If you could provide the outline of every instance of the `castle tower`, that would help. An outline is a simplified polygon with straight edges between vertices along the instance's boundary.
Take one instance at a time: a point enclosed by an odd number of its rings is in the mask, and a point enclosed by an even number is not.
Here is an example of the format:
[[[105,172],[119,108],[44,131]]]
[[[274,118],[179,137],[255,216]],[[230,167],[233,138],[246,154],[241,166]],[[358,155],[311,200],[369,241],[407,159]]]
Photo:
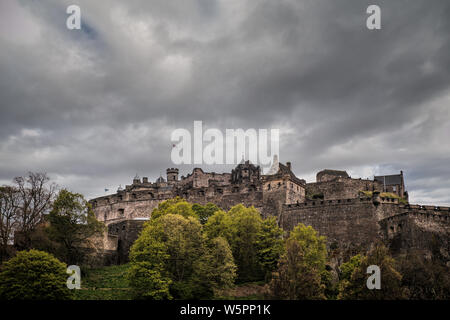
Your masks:
[[[167,182],[178,181],[179,168],[168,168],[166,172],[167,172]]]

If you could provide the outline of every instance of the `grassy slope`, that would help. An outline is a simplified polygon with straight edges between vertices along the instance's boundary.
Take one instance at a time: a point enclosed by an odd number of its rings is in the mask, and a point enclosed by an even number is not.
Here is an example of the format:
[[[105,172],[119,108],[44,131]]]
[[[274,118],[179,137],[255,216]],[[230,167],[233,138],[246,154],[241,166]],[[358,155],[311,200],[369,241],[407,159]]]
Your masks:
[[[127,300],[131,299],[128,281],[125,276],[127,271],[128,265],[124,265],[103,267],[104,268],[92,269],[86,270],[81,279],[81,290],[75,290],[75,299],[84,300]]]
[[[225,299],[228,300],[264,300],[264,282],[251,282],[247,283],[237,284],[234,288],[223,290],[216,290],[216,299],[219,300]]]
[[[85,270],[84,274],[82,274],[80,290],[75,290],[75,299],[80,300],[127,300],[131,299],[131,294],[128,282],[126,278],[126,274],[129,264],[115,266],[109,266],[101,268]],[[216,292],[216,299],[245,300],[259,300],[264,298],[262,291],[263,289],[263,283],[245,283],[237,285],[233,288]]]

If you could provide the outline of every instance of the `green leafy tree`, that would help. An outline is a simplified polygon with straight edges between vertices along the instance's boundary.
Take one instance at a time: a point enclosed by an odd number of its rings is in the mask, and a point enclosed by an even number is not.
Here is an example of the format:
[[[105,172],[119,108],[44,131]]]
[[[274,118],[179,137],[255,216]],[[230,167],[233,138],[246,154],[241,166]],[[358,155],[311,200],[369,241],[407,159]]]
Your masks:
[[[304,248],[304,258],[307,264],[316,269],[321,274],[325,269],[327,257],[326,243],[326,239],[324,236],[320,236],[315,229],[311,226],[306,226],[300,223],[291,231],[289,238],[298,241],[300,245],[300,247]]]
[[[227,241],[223,237],[219,237],[206,242],[205,252],[197,262],[194,269],[195,274],[193,278],[194,286],[196,289],[194,296],[198,298],[211,298],[214,294],[214,289],[219,288],[223,289],[231,287],[234,283],[236,276],[236,265],[235,265],[231,249]]]
[[[310,226],[306,226],[302,224],[298,224],[291,232],[286,244],[286,251],[281,258],[277,270],[273,275],[269,288],[272,296],[279,299],[325,299],[324,295],[325,285],[322,283],[327,277],[325,266],[327,257],[326,244],[326,238],[320,235]]]
[[[284,252],[284,248],[283,231],[278,225],[275,217],[270,217],[263,220],[260,231],[257,237],[257,244],[256,242],[258,260],[266,277],[271,275],[271,272],[275,270],[277,266],[278,261],[280,257]]]
[[[204,232],[208,238],[212,239],[218,237],[222,237],[226,239],[230,244],[233,239],[232,228],[231,229],[232,223],[232,219],[231,215],[224,211],[220,210],[214,213],[208,220],[204,226]]]
[[[282,235],[282,231],[277,225],[275,218],[270,218],[263,220],[258,210],[253,207],[246,207],[240,204],[233,207],[227,212],[220,210],[214,213],[208,220],[204,228],[206,236],[211,239],[215,237],[224,237],[230,245],[233,253],[234,260],[238,268],[238,281],[243,282],[263,280],[266,274],[274,269],[280,256],[284,249]]]
[[[161,202],[152,212],[151,217],[153,220],[158,218],[167,214],[176,214],[180,215],[184,217],[191,217],[199,219],[198,214],[192,209],[192,204],[180,197],[175,198],[171,199]]]
[[[131,265],[128,271],[128,277],[130,281],[130,286],[133,291],[133,295],[135,299],[145,299],[158,300],[171,299],[172,297],[169,291],[169,287],[172,281],[168,276],[165,276],[166,272],[163,270],[162,265],[156,266],[150,262],[142,261],[134,261]]]
[[[101,235],[104,230],[104,224],[96,219],[95,215],[90,205],[81,194],[73,193],[63,189],[59,193],[57,198],[52,205],[52,209],[47,218],[50,224],[47,230],[50,240],[59,244],[58,256],[69,264],[73,264],[80,263],[83,258],[83,252],[82,247],[87,245],[88,239],[96,235]]]
[[[313,249],[307,247],[301,242],[293,237],[290,237],[286,242],[286,251],[281,258],[278,267],[277,271],[273,273],[273,278],[269,285],[269,297],[277,299],[299,300],[308,299],[325,299],[324,291],[325,287],[321,281],[321,273],[316,265],[310,263],[310,255],[308,251]]]
[[[261,280],[264,275],[258,259],[258,251],[257,244],[258,236],[261,230],[262,224],[262,220],[259,211],[253,207],[246,208],[244,205],[237,205],[230,209],[229,213],[231,216],[231,225],[232,239],[229,239],[235,261],[238,266],[238,281],[243,282]]]
[[[338,288],[339,293],[338,294],[343,291],[345,287],[349,286],[352,274],[356,269],[360,268],[362,259],[364,257],[360,254],[359,254],[350,258],[350,260],[344,263],[339,267],[340,269],[340,276]]]
[[[407,291],[401,286],[402,276],[399,272],[396,261],[391,257],[388,250],[385,246],[380,244],[370,251],[368,255],[361,258],[360,266],[354,269],[348,282],[341,286],[338,298],[340,299],[365,300],[388,300],[403,299],[407,297]],[[367,289],[367,279],[371,275],[367,274],[367,268],[371,265],[375,265],[380,268],[381,282],[381,289]]]
[[[357,269],[360,267],[363,256],[362,257],[361,253],[350,258],[349,262],[343,263],[340,267],[340,279],[343,280],[350,280],[351,276],[355,269]]]
[[[194,204],[192,206],[192,210],[196,213],[199,218],[200,222],[204,225],[208,220],[210,216],[211,216],[216,212],[220,210],[221,209],[214,204],[212,203],[207,203],[206,205]]]
[[[0,275],[0,299],[17,300],[63,300],[70,299],[72,295],[66,284],[68,276],[66,272],[66,265],[50,254],[45,252],[32,249],[33,250],[17,252],[17,255],[6,262],[2,265]]]
[[[175,298],[188,299],[209,297],[213,292],[215,287],[219,287],[229,283],[227,279],[233,279],[232,255],[227,254],[230,250],[226,241],[222,240],[212,241],[209,246],[202,234],[202,226],[198,220],[191,216],[185,217],[179,214],[171,214],[168,206],[165,214],[149,221],[130,250],[131,270],[129,276],[131,285],[141,297],[156,298]],[[147,283],[144,287],[139,284],[140,279],[147,277]],[[179,208],[177,203],[173,203],[174,208]],[[146,276],[152,272],[152,277]]]

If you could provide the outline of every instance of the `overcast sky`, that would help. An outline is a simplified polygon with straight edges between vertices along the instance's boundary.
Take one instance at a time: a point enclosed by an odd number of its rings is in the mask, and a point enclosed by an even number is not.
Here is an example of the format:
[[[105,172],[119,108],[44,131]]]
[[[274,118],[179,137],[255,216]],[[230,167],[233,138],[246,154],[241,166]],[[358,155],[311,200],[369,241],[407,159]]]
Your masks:
[[[394,174],[403,169],[411,203],[450,205],[450,1],[424,0],[369,1],[359,0],[175,0],[109,1],[75,0],[33,1],[0,0],[0,184],[9,183],[13,177],[32,171],[46,171],[59,185],[84,194],[89,198],[105,194],[105,188],[115,191],[119,185],[130,184],[136,174],[154,180],[172,166],[170,133],[177,128],[193,129],[193,120],[202,120],[205,129],[280,128],[280,162],[290,161],[297,176],[311,182],[315,181],[315,173],[326,168],[347,170],[352,177],[373,178],[374,174]],[[66,9],[72,3],[81,7],[82,30],[66,29]],[[371,3],[381,6],[381,30],[368,30],[366,9]],[[203,165],[204,170],[229,171],[231,166],[209,168]],[[181,174],[187,175],[193,166],[182,166]]]

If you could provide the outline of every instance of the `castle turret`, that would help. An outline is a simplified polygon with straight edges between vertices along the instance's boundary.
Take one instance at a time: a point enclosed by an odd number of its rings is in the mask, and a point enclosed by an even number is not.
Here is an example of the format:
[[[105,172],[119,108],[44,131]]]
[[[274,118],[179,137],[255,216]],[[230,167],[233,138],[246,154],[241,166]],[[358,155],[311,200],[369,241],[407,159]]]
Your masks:
[[[179,168],[168,168],[167,171],[167,182],[178,181]]]

